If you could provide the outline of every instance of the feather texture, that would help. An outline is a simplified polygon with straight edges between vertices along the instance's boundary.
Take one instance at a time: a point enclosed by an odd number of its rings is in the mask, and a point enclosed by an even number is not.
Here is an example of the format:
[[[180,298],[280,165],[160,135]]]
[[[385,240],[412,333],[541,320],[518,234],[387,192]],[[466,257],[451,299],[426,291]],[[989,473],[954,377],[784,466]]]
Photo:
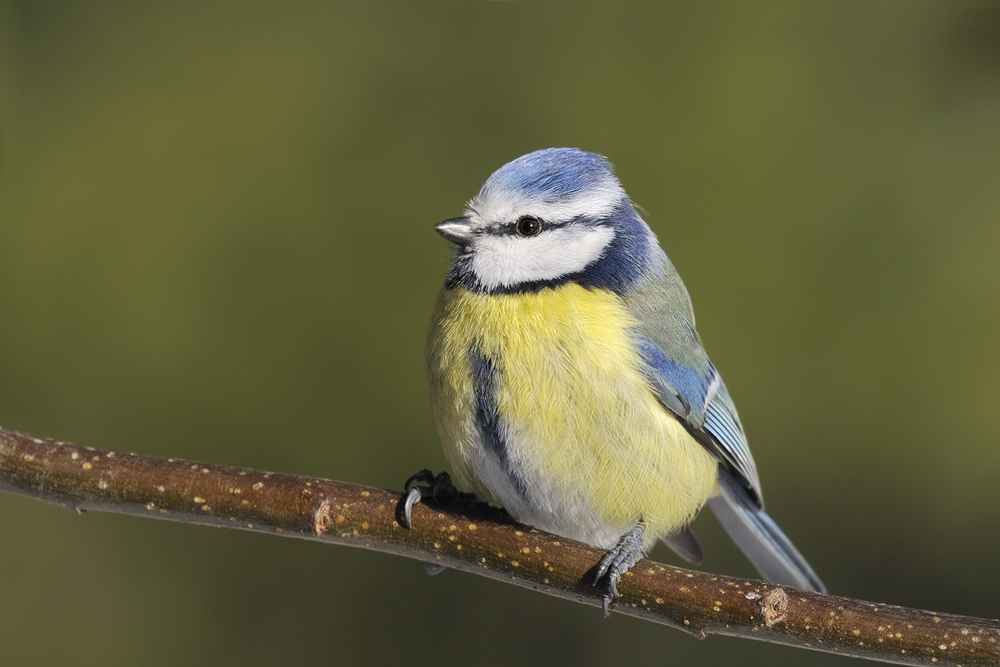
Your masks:
[[[622,535],[643,536],[643,550],[662,538],[687,560],[700,561],[703,552],[688,525],[707,500],[730,535],[765,576],[780,582],[823,591],[823,584],[776,524],[764,513],[759,477],[734,405],[723,382],[701,344],[687,290],[653,234],[629,200],[605,158],[575,149],[546,149],[518,158],[493,174],[469,204],[464,217],[444,221],[437,229],[457,246],[453,263],[433,313],[426,354],[429,394],[446,455],[461,483],[524,523],[612,550],[611,559],[632,562],[638,554],[615,549]],[[624,570],[610,571],[606,605]],[[532,218],[530,229],[518,225],[525,216]]]
[[[528,294],[496,296],[447,287],[440,296],[428,340],[427,373],[434,412],[448,458],[461,481],[478,494],[504,506],[519,521],[609,549],[641,517],[646,523],[649,543],[685,526],[702,506],[715,484],[716,461],[672,414],[664,410],[650,389],[642,358],[631,339],[635,324],[617,294],[569,284]],[[498,423],[476,418],[475,370],[469,352],[495,360],[491,402],[496,402]],[[483,444],[502,440],[504,455]],[[511,485],[510,474],[522,481]]]

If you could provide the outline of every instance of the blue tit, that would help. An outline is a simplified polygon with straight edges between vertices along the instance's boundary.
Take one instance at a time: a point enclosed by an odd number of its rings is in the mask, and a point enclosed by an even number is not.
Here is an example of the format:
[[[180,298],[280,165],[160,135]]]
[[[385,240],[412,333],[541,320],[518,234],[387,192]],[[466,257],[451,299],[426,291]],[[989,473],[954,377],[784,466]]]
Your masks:
[[[688,561],[700,563],[703,552],[688,525],[707,501],[731,537],[767,580],[822,592],[825,588],[810,566],[763,509],[760,482],[733,402],[701,343],[687,290],[656,238],[628,198],[605,157],[573,148],[539,150],[510,162],[491,175],[460,217],[437,224],[436,231],[456,245],[452,264],[434,310],[426,348],[426,375],[432,407],[446,456],[460,484],[527,525],[610,550],[597,571],[604,580],[605,615],[622,575],[661,538]]]

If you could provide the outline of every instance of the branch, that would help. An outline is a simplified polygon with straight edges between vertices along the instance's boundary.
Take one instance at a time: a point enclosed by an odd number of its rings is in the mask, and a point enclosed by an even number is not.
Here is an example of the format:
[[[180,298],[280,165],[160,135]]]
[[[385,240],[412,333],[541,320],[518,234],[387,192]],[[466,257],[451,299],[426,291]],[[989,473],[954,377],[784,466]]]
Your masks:
[[[398,523],[401,493],[326,480],[98,450],[0,429],[0,488],[83,512],[89,510],[116,512],[175,521],[243,529],[383,551],[496,579],[595,607],[602,605],[600,591],[589,584],[602,550],[516,524],[502,512],[480,503],[420,504],[413,508],[413,528],[407,530]],[[735,636],[908,665],[1000,665],[1000,625],[998,621],[929,612],[814,593],[769,583],[686,570],[642,560],[622,580],[616,612],[676,627],[701,638],[711,634]]]

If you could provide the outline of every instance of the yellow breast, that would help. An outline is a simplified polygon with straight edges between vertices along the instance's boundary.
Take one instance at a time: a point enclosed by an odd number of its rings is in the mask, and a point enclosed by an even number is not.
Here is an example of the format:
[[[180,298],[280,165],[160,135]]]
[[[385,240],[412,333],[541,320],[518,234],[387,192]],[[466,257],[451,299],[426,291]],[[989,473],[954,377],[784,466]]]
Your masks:
[[[461,482],[480,495],[505,506],[515,518],[547,530],[609,548],[640,517],[647,524],[647,541],[656,539],[688,523],[713,490],[718,463],[655,398],[643,374],[643,363],[632,340],[636,323],[614,293],[570,284],[525,294],[487,295],[460,289],[444,289],[435,310],[427,347],[427,377],[435,416],[447,456]],[[484,448],[482,427],[477,423],[471,350],[491,358],[497,371],[493,388],[496,409],[504,425],[507,464],[520,483],[520,490],[496,470]]]

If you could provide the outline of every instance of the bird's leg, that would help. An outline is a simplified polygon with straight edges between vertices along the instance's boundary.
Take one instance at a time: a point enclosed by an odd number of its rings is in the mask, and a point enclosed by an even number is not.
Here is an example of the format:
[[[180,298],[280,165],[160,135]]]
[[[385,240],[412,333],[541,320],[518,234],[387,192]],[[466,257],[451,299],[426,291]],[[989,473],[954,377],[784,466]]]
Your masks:
[[[617,584],[621,579],[636,563],[641,558],[645,529],[644,523],[641,518],[638,523],[628,532],[621,537],[617,545],[605,555],[599,563],[595,579],[592,585],[596,586],[606,575],[606,582],[604,588],[602,609],[605,618],[609,617],[609,607],[613,599],[621,596],[617,590]]]

